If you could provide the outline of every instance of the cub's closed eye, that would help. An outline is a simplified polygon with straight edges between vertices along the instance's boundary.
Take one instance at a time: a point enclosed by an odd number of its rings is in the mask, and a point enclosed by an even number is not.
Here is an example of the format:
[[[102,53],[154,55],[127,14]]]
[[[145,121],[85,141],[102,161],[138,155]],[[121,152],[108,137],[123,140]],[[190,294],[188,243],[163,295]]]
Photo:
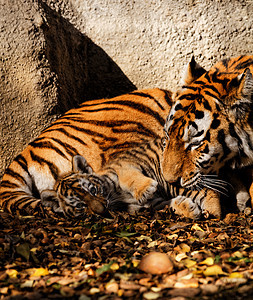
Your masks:
[[[85,203],[79,202],[76,206],[76,208],[81,209],[85,207]]]
[[[89,193],[94,196],[98,195],[97,194],[97,188],[95,186],[91,185],[90,187],[89,185]]]

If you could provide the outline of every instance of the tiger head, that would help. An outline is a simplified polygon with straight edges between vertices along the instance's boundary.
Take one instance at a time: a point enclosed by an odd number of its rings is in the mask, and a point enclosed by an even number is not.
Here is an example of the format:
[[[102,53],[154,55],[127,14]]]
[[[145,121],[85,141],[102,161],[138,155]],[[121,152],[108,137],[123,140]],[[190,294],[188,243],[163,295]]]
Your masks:
[[[105,179],[101,176],[99,176],[93,172],[92,168],[88,164],[84,157],[77,155],[73,157],[73,172],[66,175],[58,179],[56,182],[53,190],[44,190],[41,194],[42,205],[50,207],[56,212],[63,212],[66,217],[81,217],[87,212],[91,212],[102,215],[106,212],[107,202],[106,196],[107,194],[107,187],[105,183]]]
[[[222,61],[207,71],[198,65],[193,58],[187,68],[185,79],[185,84],[182,89],[174,95],[174,102],[165,124],[165,141],[162,166],[165,179],[170,183],[179,183],[183,188],[198,189],[205,187],[219,190],[220,182],[213,174],[218,175],[220,170],[225,164],[239,168],[253,163],[253,79],[252,75],[253,69],[253,56],[243,56],[232,59]]]

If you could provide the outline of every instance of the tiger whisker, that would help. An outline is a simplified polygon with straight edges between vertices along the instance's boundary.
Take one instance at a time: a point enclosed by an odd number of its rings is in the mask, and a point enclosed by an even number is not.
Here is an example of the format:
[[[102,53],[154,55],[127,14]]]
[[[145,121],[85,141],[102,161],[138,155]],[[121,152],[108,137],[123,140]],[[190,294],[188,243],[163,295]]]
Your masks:
[[[216,186],[211,184],[211,183],[202,182],[201,184],[204,186],[202,187],[206,187],[214,191],[224,195],[224,196],[228,197],[228,194],[226,192],[219,189],[215,187]]]
[[[228,182],[224,180],[218,178],[219,177],[216,175],[201,175],[201,177],[202,179],[211,181],[216,182],[220,184],[226,185],[232,187],[230,188],[234,188],[231,183]],[[217,178],[214,179],[213,180],[213,177],[217,177]],[[212,178],[208,178],[208,177],[212,177]]]
[[[217,187],[218,188],[220,188],[222,190],[226,190],[228,192],[229,190],[226,186],[218,183],[214,181],[205,180],[201,180],[202,183],[206,183]]]

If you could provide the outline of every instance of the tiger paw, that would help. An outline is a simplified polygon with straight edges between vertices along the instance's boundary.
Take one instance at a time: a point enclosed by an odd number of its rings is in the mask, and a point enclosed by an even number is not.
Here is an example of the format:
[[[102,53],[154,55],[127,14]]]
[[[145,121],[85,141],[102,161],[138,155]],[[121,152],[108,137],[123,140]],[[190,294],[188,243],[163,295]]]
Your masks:
[[[138,204],[142,205],[146,203],[148,199],[152,198],[157,189],[157,187],[158,183],[155,180],[149,179],[147,185],[147,181],[146,184],[142,186],[142,190],[141,188],[138,192],[136,191],[134,196],[138,202]]]
[[[191,200],[191,198],[188,198],[184,196],[177,196],[177,197],[172,199],[171,202],[170,206],[172,210],[173,210],[175,214],[183,216],[189,218],[193,219],[197,219],[201,217],[202,213],[202,212],[198,205]]]

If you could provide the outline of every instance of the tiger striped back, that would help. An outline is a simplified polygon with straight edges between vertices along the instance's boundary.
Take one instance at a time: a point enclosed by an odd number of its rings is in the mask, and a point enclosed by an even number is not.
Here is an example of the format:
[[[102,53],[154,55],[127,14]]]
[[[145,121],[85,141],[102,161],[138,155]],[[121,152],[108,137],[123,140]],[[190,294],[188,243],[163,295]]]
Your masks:
[[[40,196],[43,190],[53,189],[57,179],[72,171],[72,156],[79,155],[84,156],[95,172],[99,170],[118,153],[150,141],[163,136],[163,127],[168,113],[172,105],[170,92],[159,89],[146,90],[137,91],[111,99],[104,99],[87,101],[78,108],[69,111],[47,128],[16,157],[4,174],[0,188],[0,203],[2,208],[13,213],[17,211],[28,211],[36,209],[41,203]]]

